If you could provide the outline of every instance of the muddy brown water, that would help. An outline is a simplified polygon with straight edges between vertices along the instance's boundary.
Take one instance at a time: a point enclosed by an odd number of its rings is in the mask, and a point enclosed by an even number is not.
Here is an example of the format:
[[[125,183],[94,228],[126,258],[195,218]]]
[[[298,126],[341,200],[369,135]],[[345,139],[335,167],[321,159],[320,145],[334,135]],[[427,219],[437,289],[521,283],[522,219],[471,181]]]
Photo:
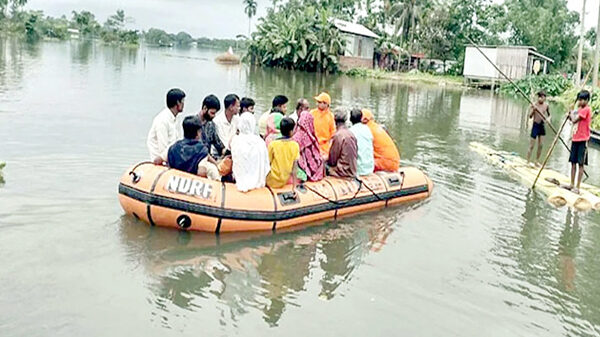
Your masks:
[[[524,155],[529,138],[523,102],[494,96],[489,92],[245,67],[223,67],[212,62],[216,52],[193,49],[119,49],[86,42],[24,44],[13,40],[0,39],[0,161],[6,161],[0,195],[0,336],[112,336],[229,335],[518,336],[592,336],[600,334],[600,216],[596,213],[581,213],[551,207],[542,195],[535,193],[467,149],[474,140]],[[256,98],[258,112],[266,111],[273,96],[282,93],[293,99],[313,96],[325,88],[332,94],[334,106],[369,106],[390,131],[401,148],[403,165],[418,166],[436,182],[434,195],[425,202],[392,208],[290,232],[218,236],[152,228],[124,215],[117,201],[117,180],[128,166],[147,157],[145,138],[153,117],[164,105],[164,93],[171,87],[180,87],[188,93],[184,115],[197,112],[204,95],[236,93]],[[567,151],[559,147],[548,165],[567,173]],[[599,151],[591,149],[590,182],[598,184]],[[553,106],[556,121],[560,116],[560,107]]]

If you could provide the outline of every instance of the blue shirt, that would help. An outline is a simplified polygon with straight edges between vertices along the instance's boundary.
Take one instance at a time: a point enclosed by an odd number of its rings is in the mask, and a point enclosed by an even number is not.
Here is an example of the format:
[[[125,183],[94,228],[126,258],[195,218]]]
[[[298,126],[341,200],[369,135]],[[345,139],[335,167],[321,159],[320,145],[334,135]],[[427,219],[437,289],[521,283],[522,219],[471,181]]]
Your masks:
[[[350,130],[354,135],[357,141],[358,148],[357,169],[357,175],[362,176],[368,175],[374,172],[374,163],[373,140],[373,136],[368,126],[362,123],[358,123],[351,126]]]
[[[204,143],[195,139],[183,139],[178,141],[169,148],[168,153],[168,163],[170,167],[179,170],[194,174],[197,174],[198,168],[198,163],[208,156],[208,150]]]

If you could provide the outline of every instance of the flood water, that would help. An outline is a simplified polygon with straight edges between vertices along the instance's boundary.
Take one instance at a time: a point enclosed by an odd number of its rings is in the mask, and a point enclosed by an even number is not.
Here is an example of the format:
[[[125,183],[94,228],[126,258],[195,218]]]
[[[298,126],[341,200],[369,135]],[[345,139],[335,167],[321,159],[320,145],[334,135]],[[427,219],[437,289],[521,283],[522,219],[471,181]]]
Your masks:
[[[597,336],[600,332],[600,215],[553,208],[539,195],[468,150],[470,140],[525,154],[529,135],[522,102],[493,96],[488,92],[262,69],[219,66],[212,61],[216,53],[202,50],[150,49],[128,50],[80,42],[25,44],[12,40],[0,40],[0,162],[7,162],[0,191],[0,336],[222,336],[226,335],[343,336]],[[284,93],[292,99],[314,96],[324,88],[332,94],[334,105],[370,107],[391,132],[401,148],[402,165],[422,168],[435,182],[434,196],[424,202],[362,215],[291,232],[217,236],[153,228],[124,215],[116,197],[119,178],[128,166],[147,158],[145,139],[154,115],[163,108],[165,92],[172,87],[180,87],[187,92],[185,115],[197,112],[204,95],[236,93],[256,98],[258,111],[265,111],[274,95]],[[558,146],[548,166],[567,173],[567,151]],[[590,149],[590,183],[599,184],[600,151]],[[556,125],[561,110],[553,105]]]

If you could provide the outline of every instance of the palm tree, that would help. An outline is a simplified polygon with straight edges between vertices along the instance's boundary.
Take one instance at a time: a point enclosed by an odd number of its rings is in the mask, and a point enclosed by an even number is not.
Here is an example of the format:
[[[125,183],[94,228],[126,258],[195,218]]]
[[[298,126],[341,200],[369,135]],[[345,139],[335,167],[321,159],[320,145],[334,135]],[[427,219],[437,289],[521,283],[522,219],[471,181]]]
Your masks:
[[[252,17],[256,15],[257,9],[257,2],[254,0],[243,0],[244,5],[245,3],[245,7],[244,11],[246,15],[247,15],[249,19],[248,36],[250,39],[251,29],[251,21]]]
[[[391,1],[387,1],[389,7],[388,11],[390,15],[396,23],[395,27],[395,32],[396,34],[400,33],[402,41],[407,41],[410,46],[414,41],[414,33],[417,27],[418,22],[421,21],[426,9],[431,6],[433,1],[401,0],[393,3]]]

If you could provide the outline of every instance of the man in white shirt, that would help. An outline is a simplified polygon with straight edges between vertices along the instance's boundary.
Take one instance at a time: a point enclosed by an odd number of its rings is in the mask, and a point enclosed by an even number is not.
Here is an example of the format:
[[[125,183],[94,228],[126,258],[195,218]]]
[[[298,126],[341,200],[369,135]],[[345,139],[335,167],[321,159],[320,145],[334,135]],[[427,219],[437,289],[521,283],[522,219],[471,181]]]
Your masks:
[[[230,143],[237,130],[237,120],[240,110],[240,98],[234,94],[230,94],[225,97],[224,101],[224,105],[225,109],[223,113],[218,114],[214,119],[218,134],[221,141],[225,146],[228,151],[230,148]]]
[[[176,123],[176,116],[183,111],[185,94],[181,89],[171,89],[167,94],[166,101],[167,107],[158,114],[154,119],[147,138],[147,145],[150,156],[150,160],[157,165],[164,165],[167,161],[169,147],[178,140],[178,133]]]

